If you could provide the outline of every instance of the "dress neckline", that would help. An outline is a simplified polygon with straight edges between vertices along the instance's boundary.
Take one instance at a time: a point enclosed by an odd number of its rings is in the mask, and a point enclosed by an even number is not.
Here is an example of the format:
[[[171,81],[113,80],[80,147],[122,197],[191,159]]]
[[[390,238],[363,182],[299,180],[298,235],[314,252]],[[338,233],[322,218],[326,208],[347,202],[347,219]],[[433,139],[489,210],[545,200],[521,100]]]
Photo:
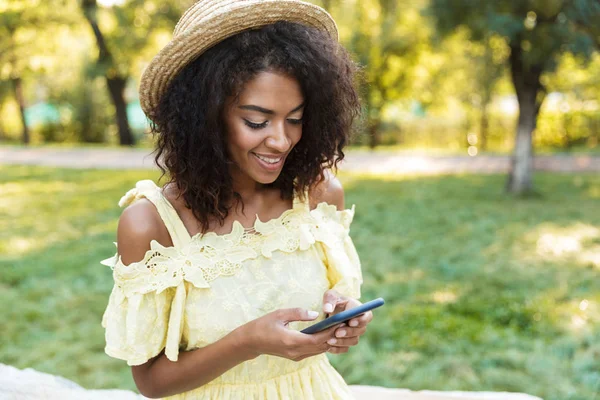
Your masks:
[[[294,186],[293,193],[293,203],[292,208],[284,210],[280,215],[263,222],[259,218],[258,214],[255,214],[256,219],[251,227],[244,227],[237,219],[233,221],[231,231],[224,233],[218,233],[211,231],[205,233],[199,232],[193,235],[190,234],[174,206],[163,193],[164,188],[155,185],[161,200],[168,206],[177,222],[181,226],[180,230],[186,233],[187,238],[187,242],[198,239],[202,240],[210,237],[222,239],[231,240],[237,237],[248,235],[258,237],[263,236],[260,232],[262,227],[267,226],[272,226],[281,225],[291,215],[300,211],[309,211],[308,197],[306,193],[304,202],[300,199],[299,194]]]

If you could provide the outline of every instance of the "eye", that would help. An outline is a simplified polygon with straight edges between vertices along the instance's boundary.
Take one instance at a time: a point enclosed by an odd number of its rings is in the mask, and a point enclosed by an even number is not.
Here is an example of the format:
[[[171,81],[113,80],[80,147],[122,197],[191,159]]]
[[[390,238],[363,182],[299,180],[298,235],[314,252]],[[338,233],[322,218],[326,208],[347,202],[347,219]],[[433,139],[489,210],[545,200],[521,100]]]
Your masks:
[[[252,122],[245,119],[244,120],[245,124],[249,127],[253,129],[261,129],[265,127],[266,127],[268,121],[258,124]]]
[[[303,120],[302,118],[298,119],[288,119],[289,122],[295,125],[299,125],[302,124]]]

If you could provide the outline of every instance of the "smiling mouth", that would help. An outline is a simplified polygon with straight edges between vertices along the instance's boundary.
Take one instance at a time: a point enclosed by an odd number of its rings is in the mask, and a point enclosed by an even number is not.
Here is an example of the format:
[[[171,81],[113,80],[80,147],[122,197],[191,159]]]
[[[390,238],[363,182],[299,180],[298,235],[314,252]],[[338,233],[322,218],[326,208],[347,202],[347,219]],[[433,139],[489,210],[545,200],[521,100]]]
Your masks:
[[[282,168],[284,161],[285,157],[283,156],[276,158],[270,158],[262,156],[257,155],[256,153],[252,153],[256,159],[257,163],[262,169],[272,173],[278,171]]]
[[[265,162],[269,164],[278,164],[283,158],[283,156],[277,157],[278,158],[272,157],[267,157],[259,155],[255,153],[253,153],[256,157]]]

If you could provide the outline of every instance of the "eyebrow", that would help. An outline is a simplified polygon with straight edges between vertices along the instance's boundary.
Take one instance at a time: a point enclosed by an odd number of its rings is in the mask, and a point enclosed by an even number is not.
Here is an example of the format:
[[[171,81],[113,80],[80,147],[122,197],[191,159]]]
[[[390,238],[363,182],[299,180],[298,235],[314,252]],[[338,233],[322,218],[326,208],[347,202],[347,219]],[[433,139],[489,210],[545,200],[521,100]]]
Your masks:
[[[257,111],[262,113],[272,115],[276,113],[272,110],[267,109],[254,105],[240,105],[242,106],[238,106],[238,108],[243,109]],[[304,107],[305,103],[302,103],[291,111],[290,113],[292,113],[299,110]]]

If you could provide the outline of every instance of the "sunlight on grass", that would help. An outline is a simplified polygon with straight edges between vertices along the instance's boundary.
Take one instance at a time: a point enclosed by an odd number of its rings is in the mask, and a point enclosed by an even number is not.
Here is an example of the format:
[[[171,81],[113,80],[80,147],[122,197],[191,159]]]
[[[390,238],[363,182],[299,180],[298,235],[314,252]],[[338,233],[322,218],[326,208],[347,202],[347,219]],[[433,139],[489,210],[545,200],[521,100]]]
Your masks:
[[[435,177],[372,175],[341,173],[347,206],[357,205],[351,233],[361,260],[364,278],[362,301],[384,296],[387,305],[374,312],[374,318],[360,344],[344,355],[330,355],[330,360],[350,384],[366,384],[415,389],[513,391],[530,393],[548,400],[592,400],[598,394],[600,378],[600,269],[595,261],[600,243],[600,204],[590,189],[600,186],[599,176],[535,174],[535,182],[541,196],[525,200],[503,194],[504,175],[470,175]],[[71,170],[25,166],[0,167],[0,268],[0,303],[11,305],[0,309],[4,341],[0,343],[0,360],[20,368],[31,367],[71,379],[88,388],[118,388],[135,390],[129,366],[104,354],[104,332],[99,324],[112,287],[112,271],[98,262],[113,255],[117,223],[121,211],[116,202],[141,179],[158,179],[158,173],[146,171]]]
[[[364,180],[375,179],[379,181],[390,182],[394,182],[417,179],[423,176],[417,174],[410,174],[402,175],[391,173],[386,173],[382,172],[380,173],[354,172],[344,171],[340,171],[337,176],[343,182],[345,191],[350,187],[346,186],[358,183]]]
[[[592,198],[600,199],[600,186],[593,186],[588,189],[588,196]]]
[[[13,182],[9,182],[0,184],[0,189],[5,196],[4,200],[12,196],[16,199],[20,199],[17,196],[28,194],[35,194],[39,195],[43,194],[47,195],[59,192],[62,193],[72,193],[77,191],[77,185],[72,182],[52,181],[48,182],[44,181],[28,181],[26,184]]]
[[[592,326],[600,323],[600,310],[597,301],[586,299],[579,300],[574,300],[569,305],[568,310],[570,318],[567,325],[570,330],[574,332],[581,333],[585,331],[589,333]],[[600,299],[600,296],[595,296],[599,299]]]
[[[40,243],[30,238],[20,237],[12,237],[7,240],[6,248],[2,251],[8,255],[18,255],[26,253],[28,251],[35,249]]]
[[[400,283],[404,283],[424,278],[424,271],[419,269],[411,269],[404,271],[391,271],[386,274],[386,280],[389,284]]]
[[[579,265],[600,267],[600,233],[600,229],[592,225],[580,223],[568,226],[559,226],[549,223],[538,226],[526,235],[526,241],[535,240],[536,246],[536,254],[547,260],[557,260],[574,259]]]
[[[457,299],[457,294],[451,291],[437,291],[432,294],[432,296],[433,300],[437,303],[445,304],[450,303],[454,303]]]

